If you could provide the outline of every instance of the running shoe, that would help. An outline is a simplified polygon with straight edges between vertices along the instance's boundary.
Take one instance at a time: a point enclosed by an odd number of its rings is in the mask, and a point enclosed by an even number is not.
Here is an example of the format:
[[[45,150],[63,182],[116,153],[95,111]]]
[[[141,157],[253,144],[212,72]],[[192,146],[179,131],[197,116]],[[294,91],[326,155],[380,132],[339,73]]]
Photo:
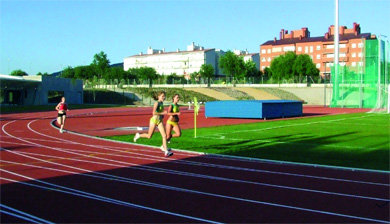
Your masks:
[[[133,140],[134,140],[135,143],[140,137],[140,134],[138,133],[136,133]]]
[[[169,151],[165,151],[165,157],[169,157],[173,155],[173,152]]]

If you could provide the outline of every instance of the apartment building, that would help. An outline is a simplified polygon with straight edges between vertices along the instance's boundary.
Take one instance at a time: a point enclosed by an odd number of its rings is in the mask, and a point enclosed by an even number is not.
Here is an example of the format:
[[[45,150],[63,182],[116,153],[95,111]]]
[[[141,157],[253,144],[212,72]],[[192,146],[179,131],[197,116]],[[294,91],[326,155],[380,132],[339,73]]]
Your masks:
[[[158,74],[165,75],[169,75],[174,73],[178,75],[183,75],[187,76],[194,72],[198,72],[203,64],[209,64],[213,66],[216,75],[221,75],[221,71],[219,70],[218,63],[219,57],[225,53],[221,50],[212,48],[210,49],[205,49],[204,47],[196,45],[193,41],[191,44],[187,46],[187,50],[183,51],[179,49],[175,51],[171,52],[166,52],[165,49],[153,49],[149,47],[146,54],[140,53],[139,54],[124,58],[124,62],[123,64],[124,70],[128,70],[130,68],[136,68],[146,66],[155,68]]]
[[[333,66],[334,58],[334,37],[335,29],[333,25],[328,28],[328,31],[324,36],[316,37],[310,37],[309,29],[305,27],[298,30],[294,30],[290,33],[286,30],[282,29],[279,36],[279,39],[275,38],[260,45],[260,68],[263,72],[266,67],[270,67],[273,58],[291,51],[297,54],[307,54],[309,55],[320,72],[321,76],[328,75],[330,74],[330,67]],[[352,28],[349,29],[345,26],[339,26],[339,64],[342,66],[349,66],[359,68],[364,65],[364,46],[365,40],[372,39],[376,39],[376,36],[369,33],[361,33],[360,24],[354,23]]]
[[[260,70],[260,57],[259,53],[250,53],[246,50],[244,51],[235,49],[234,51],[233,49],[233,53],[239,56],[242,56],[245,62],[246,61],[253,61],[255,63],[257,70]]]

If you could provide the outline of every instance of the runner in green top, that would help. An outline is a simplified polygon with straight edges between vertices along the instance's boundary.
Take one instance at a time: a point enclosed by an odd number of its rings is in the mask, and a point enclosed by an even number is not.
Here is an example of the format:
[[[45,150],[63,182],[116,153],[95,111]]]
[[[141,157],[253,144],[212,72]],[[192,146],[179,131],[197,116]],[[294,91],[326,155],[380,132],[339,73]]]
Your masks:
[[[142,134],[137,133],[134,137],[134,142],[135,142],[140,138],[146,138],[150,139],[153,136],[156,125],[162,137],[162,145],[160,148],[164,153],[166,157],[173,155],[173,154],[167,147],[167,138],[163,123],[163,118],[166,113],[167,115],[167,113],[164,109],[163,102],[165,99],[165,92],[161,91],[158,95],[158,101],[154,103],[153,111],[153,115],[150,120],[148,133],[144,133]]]
[[[169,106],[168,111],[168,115],[169,117],[166,124],[167,137],[167,141],[170,142],[170,139],[173,137],[180,137],[181,135],[181,130],[179,124],[179,119],[180,111],[179,106],[177,103],[179,102],[180,98],[179,94],[175,94],[172,99],[173,101],[173,103]],[[172,136],[172,133],[171,135],[172,128],[175,133]]]

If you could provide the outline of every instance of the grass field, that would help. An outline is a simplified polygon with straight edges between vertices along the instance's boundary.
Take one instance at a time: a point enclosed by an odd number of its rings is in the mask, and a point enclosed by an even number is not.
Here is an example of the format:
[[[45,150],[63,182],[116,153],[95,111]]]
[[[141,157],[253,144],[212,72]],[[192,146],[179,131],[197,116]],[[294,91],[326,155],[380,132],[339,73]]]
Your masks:
[[[358,113],[288,120],[284,120],[225,126],[202,128],[197,129],[198,137],[193,139],[193,129],[182,130],[182,137],[171,139],[170,148],[188,150],[209,153],[230,155],[266,159],[336,166],[370,169],[389,171],[390,133],[390,114]],[[161,137],[158,132],[150,139],[139,139],[136,143],[161,146]],[[123,141],[132,141],[133,135],[113,136],[107,138]]]

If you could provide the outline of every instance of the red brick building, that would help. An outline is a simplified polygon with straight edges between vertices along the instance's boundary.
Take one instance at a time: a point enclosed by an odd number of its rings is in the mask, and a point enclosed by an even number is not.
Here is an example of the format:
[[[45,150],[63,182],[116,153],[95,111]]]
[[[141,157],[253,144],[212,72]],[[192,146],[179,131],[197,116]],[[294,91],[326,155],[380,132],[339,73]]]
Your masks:
[[[310,37],[310,33],[307,27],[298,30],[294,30],[290,33],[286,30],[282,29],[280,33],[279,39],[270,40],[260,45],[260,70],[264,71],[265,67],[270,67],[272,59],[289,51],[293,51],[297,54],[308,54],[312,59],[315,65],[320,71],[321,77],[325,74],[330,74],[330,68],[333,64],[334,60],[334,27],[333,25],[328,28],[328,32],[324,36],[316,37]],[[340,26],[339,31],[339,61],[341,66],[345,65],[353,67],[358,67],[363,65],[364,45],[366,39],[376,39],[376,36],[369,33],[360,33],[360,24],[354,23],[353,28],[349,29],[345,26]]]

